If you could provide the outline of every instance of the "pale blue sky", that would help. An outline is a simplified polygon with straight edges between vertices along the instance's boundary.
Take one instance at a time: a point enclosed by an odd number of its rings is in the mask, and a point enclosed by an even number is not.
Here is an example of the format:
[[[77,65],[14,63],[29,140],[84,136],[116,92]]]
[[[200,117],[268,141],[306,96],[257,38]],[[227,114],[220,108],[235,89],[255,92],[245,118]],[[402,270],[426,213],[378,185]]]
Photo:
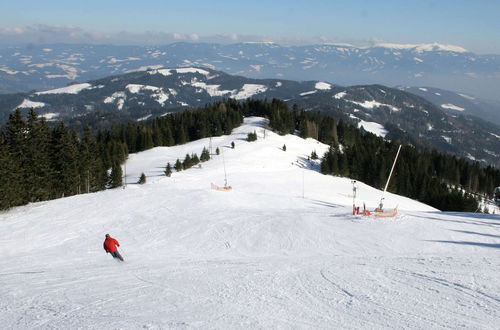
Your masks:
[[[166,43],[182,40],[232,42],[263,39],[284,43],[314,43],[325,41],[364,44],[375,41],[399,43],[426,43],[433,42],[458,45],[478,53],[500,53],[500,0],[422,0],[418,1],[318,0],[299,1],[287,0],[264,1],[260,0],[246,1],[208,0],[204,1],[116,0],[87,0],[83,1],[59,0],[5,0],[0,3],[0,42],[79,42],[142,43]]]

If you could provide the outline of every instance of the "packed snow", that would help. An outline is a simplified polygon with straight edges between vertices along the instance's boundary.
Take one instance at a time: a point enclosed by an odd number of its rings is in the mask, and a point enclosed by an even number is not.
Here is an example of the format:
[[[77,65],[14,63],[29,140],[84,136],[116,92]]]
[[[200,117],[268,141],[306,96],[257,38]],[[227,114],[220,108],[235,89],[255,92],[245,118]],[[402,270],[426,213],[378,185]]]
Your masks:
[[[207,77],[210,73],[206,70],[205,70],[198,68],[192,68],[186,67],[188,68],[181,68],[173,69],[178,73],[182,73],[180,74],[189,73],[198,73],[203,75],[207,75]]]
[[[344,91],[342,92],[336,93],[333,97],[336,99],[340,99],[344,97],[346,96],[344,95],[348,94]]]
[[[32,101],[28,99],[24,99],[22,103],[17,106],[16,109],[19,108],[37,108],[44,107],[46,104],[42,102],[38,102]]]
[[[221,90],[219,89],[220,85],[209,85],[203,82],[200,82],[196,81],[191,83],[192,86],[200,88],[206,91],[210,96],[214,97],[221,96],[225,96],[229,94],[233,94],[236,93],[236,90]]]
[[[464,111],[465,109],[461,107],[451,104],[442,104],[441,107],[447,109],[458,111]]]
[[[317,90],[315,90],[311,91],[303,92],[298,95],[303,96],[311,95],[317,93]]]
[[[260,72],[263,66],[264,65],[250,65],[251,68],[258,72]]]
[[[331,84],[324,82],[318,82],[315,84],[315,88],[319,90],[330,90],[331,88]]]
[[[52,121],[57,119],[60,115],[61,114],[57,113],[49,112],[50,113],[46,113],[40,114],[40,117],[42,117],[46,119],[48,121]]]
[[[462,47],[453,45],[447,45],[435,43],[413,44],[407,44],[385,43],[380,43],[375,45],[377,47],[382,47],[391,49],[408,50],[413,50],[419,53],[433,51],[449,51],[451,52],[464,53],[468,51]]]
[[[127,97],[125,92],[121,91],[117,92],[114,92],[111,96],[107,97],[102,101],[105,103],[116,103],[117,107],[118,110],[122,110],[125,102],[125,100]]]
[[[378,123],[374,122],[369,122],[361,120],[358,124],[359,128],[363,127],[364,130],[368,132],[372,133],[378,136],[384,137],[386,136],[388,132],[384,127],[384,126]]]
[[[369,101],[367,100],[360,102],[349,100],[348,101],[350,102],[361,106],[364,108],[368,109],[372,109],[377,107],[381,107],[383,106],[387,107],[391,109],[391,111],[400,111],[400,109],[394,106],[389,104],[385,104],[378,102],[374,100]]]
[[[161,105],[164,106],[165,102],[169,99],[170,95],[162,88],[154,86],[137,84],[129,84],[124,87],[131,93],[134,94],[142,94],[146,91],[150,92],[153,99]],[[105,103],[112,103],[112,98],[105,100]],[[174,89],[168,89],[174,92],[173,95],[177,94]]]
[[[143,117],[139,118],[136,120],[137,122],[144,121],[152,117],[152,115],[150,114],[148,115],[147,115]]]
[[[35,93],[38,95],[49,94],[77,94],[83,90],[92,88],[92,85],[88,83],[82,83],[80,84],[75,84],[60,88],[44,91]]]
[[[160,64],[156,65],[147,65],[138,67],[138,68],[126,70],[122,71],[125,73],[128,73],[140,71],[148,71],[162,68],[164,66]]]
[[[147,90],[155,92],[156,91],[161,90],[161,88],[155,86],[136,84],[129,84],[124,87],[129,90],[130,93],[135,94],[141,93],[141,90]]]
[[[475,100],[475,98],[473,97],[462,93],[458,93],[458,95],[462,96],[462,97],[467,99],[470,100]]]
[[[442,135],[444,136],[440,136],[448,143],[451,144],[452,140],[451,137],[446,136]]]
[[[1,68],[0,66],[0,71],[2,71],[10,75],[14,75],[20,73],[20,71],[16,71],[4,66],[2,66]]]
[[[4,329],[102,329],[106,328],[139,329],[258,329],[463,328],[496,329],[500,318],[500,219],[498,215],[440,212],[424,204],[389,193],[384,204],[389,208],[399,205],[399,216],[387,219],[351,215],[354,188],[349,178],[326,176],[318,172],[319,162],[307,159],[313,150],[321,156],[329,147],[312,139],[303,139],[292,135],[280,136],[264,129],[266,122],[261,118],[248,118],[230,135],[205,139],[174,147],[160,147],[129,156],[126,166],[127,187],[32,204],[0,213],[0,321]],[[189,153],[199,153],[211,143],[213,148],[219,147],[222,153],[199,166],[164,177],[164,166]],[[372,209],[378,205],[381,192],[358,181],[355,204]],[[105,232],[118,239],[125,263],[114,261],[102,248]],[[210,183],[224,186],[225,175],[232,191],[210,190]],[[246,142],[247,133],[256,131],[257,142]],[[147,177],[146,185],[135,184],[143,171]],[[394,157],[390,155],[373,155],[377,157]]]
[[[153,74],[160,74],[165,76],[169,76],[172,75],[171,70],[169,69],[158,69],[156,70],[152,70],[148,71],[148,73]]]
[[[264,85],[256,84],[244,84],[242,88],[236,94],[232,95],[232,98],[239,100],[246,99],[253,96],[254,95],[265,92],[268,88]]]

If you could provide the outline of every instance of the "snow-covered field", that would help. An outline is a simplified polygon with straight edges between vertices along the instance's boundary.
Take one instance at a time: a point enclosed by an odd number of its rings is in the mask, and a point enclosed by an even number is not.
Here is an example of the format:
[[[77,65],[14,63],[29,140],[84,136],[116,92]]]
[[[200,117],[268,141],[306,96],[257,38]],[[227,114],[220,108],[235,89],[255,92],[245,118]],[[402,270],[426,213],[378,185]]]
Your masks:
[[[261,128],[264,122],[259,118],[249,118],[232,135],[212,139],[213,150],[218,145],[223,152],[201,166],[166,177],[162,173],[166,164],[209,146],[209,139],[169,148],[157,148],[130,156],[126,165],[128,188],[77,196],[20,207],[0,214],[0,323],[2,329],[183,329],[188,328],[211,329],[311,329],[407,328],[430,329],[499,329],[500,323],[500,217],[496,215],[444,213],[409,199],[387,193],[386,206],[399,206],[399,217],[392,219],[351,216],[352,188],[350,179],[324,176],[317,172],[318,164],[306,160],[314,149],[320,156],[328,147],[310,139],[304,140],[294,136],[278,136]],[[115,261],[101,249],[105,232],[120,240],[124,263]],[[371,209],[377,205],[381,192],[358,182],[357,204],[365,203]],[[232,191],[223,192],[210,189],[210,182],[224,186],[224,164]],[[255,130],[260,138],[255,142],[246,142],[246,134]],[[146,185],[135,184],[141,172],[147,173]],[[235,141],[235,150],[228,146]]]

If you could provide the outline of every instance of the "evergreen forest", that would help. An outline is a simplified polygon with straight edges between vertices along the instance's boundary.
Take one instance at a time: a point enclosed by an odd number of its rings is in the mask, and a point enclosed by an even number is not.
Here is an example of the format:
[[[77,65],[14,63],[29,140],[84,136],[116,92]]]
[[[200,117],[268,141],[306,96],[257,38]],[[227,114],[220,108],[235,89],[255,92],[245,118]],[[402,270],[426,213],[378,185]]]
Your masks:
[[[19,109],[10,114],[8,122],[0,132],[0,210],[29,203],[102,190],[121,186],[123,174],[120,166],[127,158],[129,152],[133,153],[159,146],[172,146],[208,137],[228,134],[242,123],[244,116],[260,116],[268,118],[270,128],[280,134],[296,134],[304,138],[311,137],[330,145],[329,151],[321,157],[321,172],[327,175],[347,176],[378,188],[383,188],[399,145],[399,141],[388,141],[324,114],[304,111],[295,106],[291,109],[281,100],[248,100],[240,102],[231,99],[193,110],[168,115],[148,121],[119,124],[108,130],[93,131],[87,127],[80,133],[68,128],[63,121],[51,126],[32,109],[25,119]],[[478,200],[483,197],[491,197],[495,187],[500,186],[500,171],[492,166],[485,167],[476,162],[408,145],[403,145],[388,191],[424,202],[441,210],[456,211],[488,211],[478,209]]]

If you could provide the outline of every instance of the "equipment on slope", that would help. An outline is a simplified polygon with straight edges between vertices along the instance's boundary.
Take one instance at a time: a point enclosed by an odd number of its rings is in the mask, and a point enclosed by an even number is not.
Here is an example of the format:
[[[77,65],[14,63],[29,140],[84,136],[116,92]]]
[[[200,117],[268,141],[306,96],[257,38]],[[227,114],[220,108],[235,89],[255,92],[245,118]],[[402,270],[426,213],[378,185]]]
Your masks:
[[[356,184],[356,180],[351,180],[351,182],[353,186],[353,215],[359,214],[359,206],[357,209],[355,203],[357,188]]]
[[[382,193],[380,201],[379,206],[375,211],[376,212],[383,212],[383,205],[384,195],[388,187],[395,165],[401,149],[401,144],[398,149],[397,153],[392,166],[390,173],[385,186],[383,193]],[[396,212],[397,214],[397,211]]]
[[[221,191],[228,191],[232,190],[232,188],[231,186],[227,184],[227,175],[226,171],[224,154],[223,150],[221,147],[221,152],[223,160],[224,175],[225,177],[224,182],[225,182],[223,187],[221,187],[213,183],[211,183],[211,189]]]
[[[398,207],[397,205],[394,209],[385,211],[375,212],[374,216],[377,218],[384,218],[393,217],[397,216],[398,212]]]
[[[224,191],[228,191],[232,190],[232,187],[230,186],[225,186],[221,187],[213,183],[211,183],[211,189],[215,190]]]

